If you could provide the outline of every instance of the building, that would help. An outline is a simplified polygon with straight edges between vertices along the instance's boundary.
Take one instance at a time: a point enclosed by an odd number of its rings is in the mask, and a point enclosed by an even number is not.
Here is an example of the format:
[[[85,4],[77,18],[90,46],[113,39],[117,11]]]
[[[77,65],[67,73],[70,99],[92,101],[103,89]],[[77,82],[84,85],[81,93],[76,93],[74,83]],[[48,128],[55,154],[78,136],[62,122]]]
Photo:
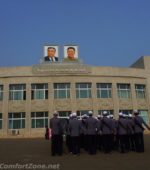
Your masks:
[[[92,109],[95,115],[100,114],[104,110],[108,110],[109,113],[113,113],[116,118],[120,110],[127,114],[131,112],[135,109],[138,109],[147,123],[149,123],[150,113],[150,57],[146,56],[142,57],[129,68],[109,67],[99,67],[89,66],[79,62],[69,62],[67,61],[55,63],[43,63],[28,67],[18,67],[0,68],[0,137],[9,137],[13,136],[26,137],[35,137],[44,136],[45,126],[48,125],[49,119],[53,114],[54,110],[58,110],[60,118],[65,118],[72,112],[77,112],[79,117],[87,111]]]

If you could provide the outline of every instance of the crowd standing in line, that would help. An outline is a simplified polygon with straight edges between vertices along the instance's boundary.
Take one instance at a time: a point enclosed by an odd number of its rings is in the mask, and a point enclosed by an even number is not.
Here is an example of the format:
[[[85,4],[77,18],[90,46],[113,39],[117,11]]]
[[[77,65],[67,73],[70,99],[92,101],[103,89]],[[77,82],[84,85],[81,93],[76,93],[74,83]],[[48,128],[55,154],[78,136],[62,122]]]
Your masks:
[[[120,111],[118,120],[114,119],[113,115],[109,115],[107,111],[104,111],[103,114],[96,117],[93,116],[93,112],[89,111],[88,113],[83,115],[79,120],[76,113],[71,113],[68,119],[66,119],[66,123],[62,125],[61,120],[58,116],[58,112],[56,110],[53,115],[53,118],[50,119],[51,139],[51,155],[53,156],[57,155],[61,156],[63,153],[63,145],[64,141],[63,138],[65,135],[65,142],[69,153],[75,155],[79,155],[82,148],[91,155],[96,155],[97,151],[101,151],[105,153],[110,153],[114,150],[118,151],[121,153],[126,153],[130,151],[139,152],[139,153],[144,152],[144,138],[143,133],[145,129],[143,125],[150,131],[150,128],[139,114],[138,110],[134,110],[133,115],[131,114],[127,115],[121,112]],[[45,136],[48,140],[49,138],[48,134],[49,132],[47,127]]]

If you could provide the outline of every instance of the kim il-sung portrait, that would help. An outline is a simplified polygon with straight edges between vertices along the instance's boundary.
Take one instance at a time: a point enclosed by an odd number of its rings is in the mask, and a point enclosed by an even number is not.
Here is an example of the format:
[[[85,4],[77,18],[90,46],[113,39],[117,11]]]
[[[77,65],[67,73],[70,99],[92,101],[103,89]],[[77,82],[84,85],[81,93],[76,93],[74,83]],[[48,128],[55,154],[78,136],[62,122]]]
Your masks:
[[[58,46],[44,46],[44,61],[49,62],[57,62],[59,57],[58,56]]]

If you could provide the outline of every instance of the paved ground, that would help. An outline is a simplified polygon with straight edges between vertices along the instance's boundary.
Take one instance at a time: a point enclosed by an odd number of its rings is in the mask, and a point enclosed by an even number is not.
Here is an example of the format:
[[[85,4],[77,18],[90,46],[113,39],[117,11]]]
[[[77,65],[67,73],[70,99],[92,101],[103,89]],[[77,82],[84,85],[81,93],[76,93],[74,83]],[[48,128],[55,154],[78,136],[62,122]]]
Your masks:
[[[150,135],[145,135],[145,153],[136,153],[132,152],[127,154],[121,154],[117,152],[114,152],[110,154],[106,154],[102,153],[101,152],[94,156],[91,156],[84,152],[79,156],[76,157],[72,155],[66,153],[61,157],[57,156],[55,157],[51,157],[50,152],[50,141],[47,141],[43,139],[0,139],[0,164],[3,163],[10,165],[11,164],[17,164],[15,163],[23,164],[27,164],[25,163],[32,164],[44,164],[46,165],[51,164],[50,170],[51,169],[56,169],[65,170],[105,170],[109,169],[112,170],[112,169],[116,170],[120,169],[121,170],[149,170],[150,168]]]

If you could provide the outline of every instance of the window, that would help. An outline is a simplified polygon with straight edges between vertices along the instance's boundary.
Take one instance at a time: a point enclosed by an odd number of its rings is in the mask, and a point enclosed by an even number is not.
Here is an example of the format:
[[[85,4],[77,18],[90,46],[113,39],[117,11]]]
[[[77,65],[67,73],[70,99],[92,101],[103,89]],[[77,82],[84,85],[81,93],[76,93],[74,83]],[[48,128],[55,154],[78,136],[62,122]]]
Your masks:
[[[148,125],[149,123],[148,111],[146,110],[139,110],[140,115],[144,120]]]
[[[112,85],[109,83],[97,83],[97,98],[111,98],[112,96]]]
[[[2,113],[0,113],[0,129],[2,129]]]
[[[133,112],[133,110],[119,110],[119,112],[121,112],[126,115],[132,114]]]
[[[98,114],[101,115],[102,115],[104,111],[107,111],[108,114],[111,115],[109,114],[113,115],[114,113],[114,111],[112,110],[98,110]]]
[[[31,115],[31,127],[34,128],[46,128],[44,127],[48,126],[48,112],[32,112]]]
[[[145,85],[137,85],[139,84],[135,85],[136,95],[137,99],[138,98],[144,99],[145,97]]]
[[[91,98],[91,85],[92,87],[91,83],[76,83],[76,98]]]
[[[131,84],[117,84],[118,93],[118,97],[121,98],[127,99],[125,98],[131,98],[130,85]]]
[[[0,85],[0,101],[4,100],[3,99],[3,85]]]
[[[24,84],[13,84],[9,85],[9,100],[26,100],[26,85]]]
[[[77,112],[77,116],[80,120],[84,114],[88,115],[88,112],[93,110],[80,110],[78,111]]]
[[[32,84],[31,87],[32,88],[31,93],[31,98],[34,99],[48,99],[48,84]]]
[[[10,129],[20,129],[25,128],[25,113],[8,113],[9,128]]]
[[[68,118],[71,113],[71,111],[58,111],[59,118]]]
[[[54,98],[57,99],[70,98],[70,83],[54,83]]]

